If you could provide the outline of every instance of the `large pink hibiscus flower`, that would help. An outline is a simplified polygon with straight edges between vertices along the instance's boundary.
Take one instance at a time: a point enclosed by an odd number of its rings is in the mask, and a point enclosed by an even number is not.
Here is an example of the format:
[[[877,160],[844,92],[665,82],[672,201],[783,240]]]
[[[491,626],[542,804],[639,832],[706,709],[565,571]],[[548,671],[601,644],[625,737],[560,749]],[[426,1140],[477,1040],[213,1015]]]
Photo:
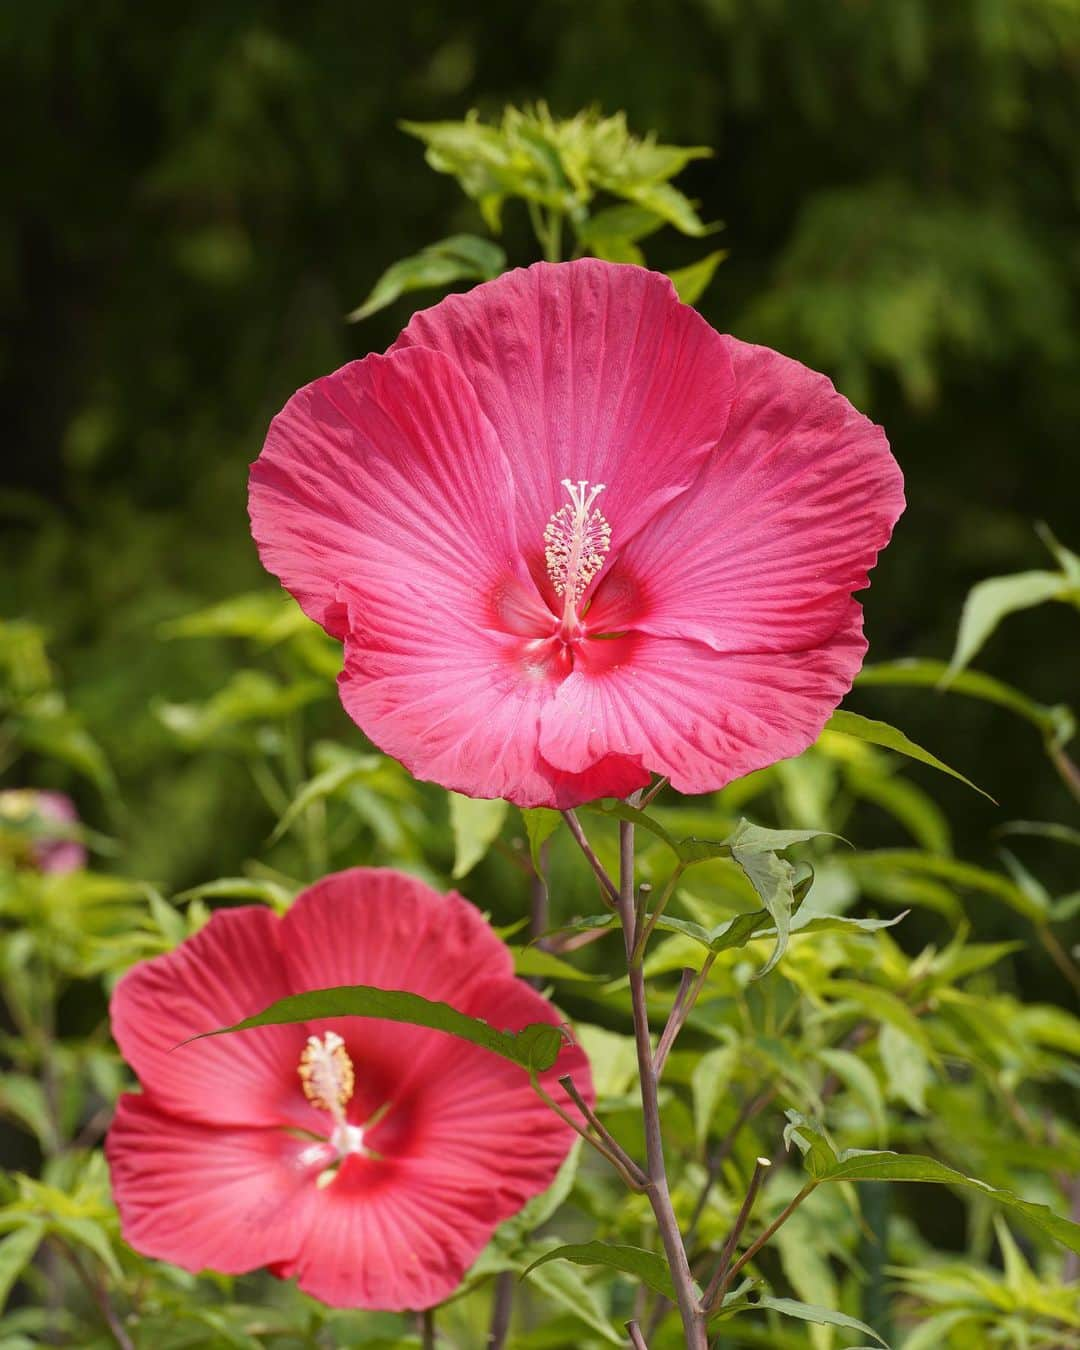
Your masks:
[[[289,993],[355,983],[410,990],[506,1029],[559,1020],[553,1006],[513,974],[510,954],[475,908],[456,894],[440,895],[416,879],[392,871],[357,869],[330,876],[302,894],[282,920],[260,906],[222,911],[176,951],[137,966],[119,982],[110,1007],[115,1038],[144,1091],[122,1096],[105,1146],[124,1236],[140,1252],[194,1270],[242,1273],[264,1265],[330,1305],[396,1310],[431,1307],[451,1293],[498,1223],[550,1185],[574,1138],[573,1131],[539,1100],[520,1067],[440,1032],[360,1017],[259,1029],[175,1047],[187,1037],[241,1020]],[[567,1046],[542,1081],[573,1112],[556,1078],[569,1072],[588,1100],[592,1095],[588,1064],[579,1048]]]
[[[503,796],[523,806],[569,806],[604,795],[627,795],[657,771],[686,793],[705,791],[807,748],[850,686],[865,651],[857,592],[903,508],[902,479],[882,431],[857,412],[824,377],[770,350],[722,336],[677,298],[668,279],[643,269],[586,260],[513,272],[416,315],[386,355],[371,355],[299,390],[274,421],[251,475],[250,513],[260,556],[313,618],[346,643],[340,690],[346,710],[374,742],[418,776],[477,797]]]

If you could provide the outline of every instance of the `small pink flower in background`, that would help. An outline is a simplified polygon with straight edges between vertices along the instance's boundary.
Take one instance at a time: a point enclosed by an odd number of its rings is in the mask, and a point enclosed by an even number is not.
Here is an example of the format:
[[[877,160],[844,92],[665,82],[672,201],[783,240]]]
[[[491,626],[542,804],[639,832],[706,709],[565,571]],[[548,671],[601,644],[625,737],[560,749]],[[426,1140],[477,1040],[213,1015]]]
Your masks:
[[[330,876],[301,894],[283,919],[258,906],[221,911],[174,952],[134,967],[117,985],[110,1007],[115,1038],[144,1091],[122,1096],[105,1146],[124,1236],[138,1251],[189,1269],[241,1273],[265,1266],[331,1306],[394,1310],[429,1308],[451,1294],[498,1224],[551,1184],[576,1135],[533,1092],[525,1070],[471,1044],[431,1030],[373,1019],[350,1018],[252,1030],[175,1047],[187,1037],[244,1019],[287,994],[353,983],[409,990],[511,1031],[533,1022],[560,1022],[554,1007],[513,973],[511,955],[474,906],[455,893],[440,895],[416,879],[389,870],[355,869]],[[593,1098],[588,1064],[581,1050],[568,1046],[540,1081],[571,1110],[557,1077],[570,1073],[587,1099]]]
[[[478,797],[502,796],[523,806],[571,806],[603,795],[624,796],[661,772],[682,792],[705,792],[809,746],[850,686],[865,653],[858,591],[903,508],[902,478],[882,432],[841,397],[827,379],[776,353],[717,333],[655,272],[588,259],[513,272],[416,315],[386,355],[371,355],[301,389],[274,421],[251,475],[250,514],[261,557],[312,618],[346,643],[340,691],[346,710],[374,742],[417,776]]]
[[[0,792],[0,854],[9,854],[17,864],[45,873],[67,873],[85,868],[88,852],[78,839],[70,837],[70,828],[79,826],[79,815],[70,797],[60,792],[31,789],[7,789]]]

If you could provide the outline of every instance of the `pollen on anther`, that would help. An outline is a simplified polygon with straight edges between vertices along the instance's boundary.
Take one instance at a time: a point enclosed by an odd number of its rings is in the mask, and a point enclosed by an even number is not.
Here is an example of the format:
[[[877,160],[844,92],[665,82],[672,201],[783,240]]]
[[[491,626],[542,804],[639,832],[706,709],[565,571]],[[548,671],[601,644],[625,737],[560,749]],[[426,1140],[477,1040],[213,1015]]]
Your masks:
[[[355,1071],[342,1038],[331,1030],[322,1037],[310,1035],[302,1052],[298,1069],[305,1096],[318,1109],[339,1112],[351,1099],[355,1086]]]
[[[544,530],[545,558],[547,570],[556,594],[567,597],[575,606],[602,565],[611,543],[611,529],[604,515],[592,505],[604,488],[604,483],[592,486],[586,481],[563,479],[562,483],[571,501],[552,514]]]

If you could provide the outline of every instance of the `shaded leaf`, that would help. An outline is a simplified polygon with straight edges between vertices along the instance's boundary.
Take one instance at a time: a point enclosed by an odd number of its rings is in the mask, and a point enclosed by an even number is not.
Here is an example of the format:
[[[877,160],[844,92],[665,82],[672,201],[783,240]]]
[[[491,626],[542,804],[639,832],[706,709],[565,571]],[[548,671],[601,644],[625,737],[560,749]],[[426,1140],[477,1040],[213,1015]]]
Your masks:
[[[555,1063],[563,1043],[563,1031],[547,1023],[532,1023],[516,1033],[496,1029],[481,1019],[469,1017],[445,1003],[428,1000],[412,992],[377,988],[372,986],[349,985],[291,995],[276,1001],[254,1016],[232,1025],[207,1032],[188,1040],[237,1032],[260,1026],[277,1025],[348,1016],[371,1017],[439,1030],[468,1041],[534,1072],[543,1072]]]
[[[382,756],[372,754],[350,756],[345,760],[325,770],[303,784],[280,818],[271,836],[270,843],[275,842],[285,835],[296,821],[310,806],[331,796],[358,779],[368,776],[383,763]]]
[[[879,1036],[879,1050],[882,1064],[885,1070],[889,1093],[893,1098],[903,1101],[917,1114],[926,1114],[925,1094],[930,1081],[930,1068],[927,1056],[919,1045],[892,1023],[885,1023],[881,1028]]]
[[[29,1220],[0,1240],[0,1310],[5,1306],[12,1288],[34,1256],[45,1235],[45,1224],[39,1220]]]
[[[628,1276],[674,1302],[675,1291],[666,1262],[660,1255],[637,1247],[594,1241],[582,1244],[567,1244],[554,1249],[532,1263],[522,1274],[523,1278],[539,1267],[554,1261],[566,1261],[585,1266],[603,1266]]]
[[[559,812],[545,808],[522,808],[521,813],[525,827],[534,871],[539,875],[542,871],[541,847],[554,833],[558,828],[562,819]]]

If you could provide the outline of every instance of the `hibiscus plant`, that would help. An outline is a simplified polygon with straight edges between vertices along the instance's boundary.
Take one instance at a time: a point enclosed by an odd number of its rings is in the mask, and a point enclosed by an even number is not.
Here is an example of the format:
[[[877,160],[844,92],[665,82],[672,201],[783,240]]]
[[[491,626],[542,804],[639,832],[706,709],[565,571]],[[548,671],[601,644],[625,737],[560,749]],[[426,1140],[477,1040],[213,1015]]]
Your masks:
[[[66,765],[100,792],[110,837],[82,827],[68,797],[30,789],[0,792],[0,911],[9,1061],[0,1106],[28,1143],[26,1171],[5,1179],[0,1215],[0,1344],[148,1347],[738,1347],[1077,1345],[1080,1137],[1070,1116],[1080,1024],[1058,1001],[1024,1002],[1012,973],[1035,950],[1067,996],[1080,987],[1067,933],[1078,896],[1053,896],[1023,859],[1024,840],[1076,848],[1076,822],[991,822],[1007,844],[995,869],[960,860],[930,780],[981,790],[895,726],[839,704],[910,686],[989,701],[1034,727],[1074,804],[1080,804],[1070,709],[1044,706],[969,664],[992,628],[1014,610],[1051,599],[1077,607],[1080,560],[1051,539],[1057,570],[986,582],[968,600],[954,662],[865,660],[861,592],[904,507],[901,473],[884,434],[820,375],[776,352],[717,333],[692,307],[724,256],[717,250],[669,277],[647,268],[643,244],[664,226],[696,239],[709,230],[672,179],[708,151],[633,137],[620,117],[555,118],[542,106],[486,121],[407,125],[436,169],[456,177],[491,236],[520,202],[543,257],[513,270],[499,241],[457,234],[388,270],[353,319],[424,287],[479,283],[413,315],[391,347],[308,384],[275,417],[249,477],[251,530],[263,564],[281,583],[174,622],[161,641],[232,644],[244,663],[201,704],[159,703],[161,729],[191,753],[243,764],[267,817],[267,850],[245,870],[170,898],[108,866],[126,825],[121,797],[89,730],[67,709],[40,630],[22,623],[0,629],[5,753],[11,766]],[[862,821],[878,816],[902,844],[860,850]],[[984,940],[981,918],[1005,914],[1009,937]]]

